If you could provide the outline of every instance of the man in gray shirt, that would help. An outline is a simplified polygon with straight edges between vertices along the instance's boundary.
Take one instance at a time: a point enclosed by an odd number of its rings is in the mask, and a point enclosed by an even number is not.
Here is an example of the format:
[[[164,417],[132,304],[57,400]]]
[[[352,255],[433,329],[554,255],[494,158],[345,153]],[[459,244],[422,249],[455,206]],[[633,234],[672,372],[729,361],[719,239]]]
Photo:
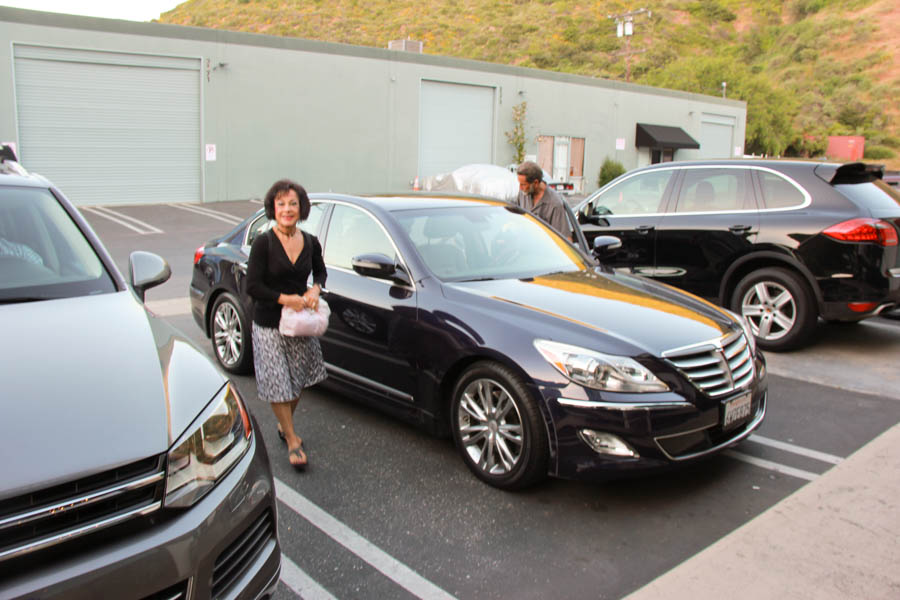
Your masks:
[[[566,238],[571,240],[571,233],[567,219],[564,201],[558,194],[543,181],[543,171],[539,165],[529,160],[521,164],[517,171],[520,189],[517,201],[519,207],[537,216]]]

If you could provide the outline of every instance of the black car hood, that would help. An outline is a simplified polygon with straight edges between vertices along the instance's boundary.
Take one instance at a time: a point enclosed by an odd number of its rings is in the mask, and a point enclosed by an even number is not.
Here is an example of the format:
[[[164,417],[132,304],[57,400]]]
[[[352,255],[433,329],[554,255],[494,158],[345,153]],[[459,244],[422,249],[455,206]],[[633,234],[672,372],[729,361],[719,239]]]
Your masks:
[[[474,293],[491,299],[500,313],[513,320],[526,319],[530,322],[547,319],[557,322],[562,327],[544,331],[536,329],[534,335],[568,343],[578,343],[571,339],[559,339],[558,335],[564,330],[585,330],[593,339],[600,335],[631,347],[632,351],[642,351],[658,356],[664,351],[718,338],[741,327],[739,322],[726,311],[690,294],[642,278],[595,269],[545,275],[532,278],[453,283],[445,288],[451,296],[455,292]]]
[[[0,453],[4,458],[0,498],[17,495],[165,452],[226,381],[206,357],[165,323],[149,314],[129,291],[103,295],[7,305],[0,307],[0,331],[4,331],[4,342],[0,351],[0,362],[3,366]]]

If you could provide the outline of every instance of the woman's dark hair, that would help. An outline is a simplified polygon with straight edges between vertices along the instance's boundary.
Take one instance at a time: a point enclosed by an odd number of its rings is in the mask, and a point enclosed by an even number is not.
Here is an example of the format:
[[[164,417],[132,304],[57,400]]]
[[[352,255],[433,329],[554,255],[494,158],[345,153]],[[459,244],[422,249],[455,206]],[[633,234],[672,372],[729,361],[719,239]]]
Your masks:
[[[300,205],[300,221],[304,221],[308,218],[310,211],[310,201],[306,191],[300,184],[288,179],[282,179],[274,183],[267,192],[263,203],[266,217],[269,219],[275,219],[275,213],[274,204],[276,197],[291,190],[295,191],[298,197]]]

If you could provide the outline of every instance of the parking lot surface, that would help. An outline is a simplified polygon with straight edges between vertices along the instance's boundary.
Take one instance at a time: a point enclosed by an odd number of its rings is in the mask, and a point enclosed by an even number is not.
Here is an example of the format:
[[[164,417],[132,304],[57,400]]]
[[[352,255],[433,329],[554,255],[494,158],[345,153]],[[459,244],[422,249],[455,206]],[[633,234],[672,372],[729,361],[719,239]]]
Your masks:
[[[781,577],[798,585],[791,597],[840,597],[800,593],[809,577],[796,571],[817,563],[828,569],[840,546],[853,553],[846,577],[827,580],[832,590],[863,590],[842,597],[897,597],[900,578],[882,565],[897,564],[898,466],[894,458],[900,420],[900,377],[895,366],[900,354],[900,322],[876,319],[854,325],[821,324],[810,348],[782,355],[768,354],[770,373],[769,411],[764,425],[749,440],[719,456],[689,467],[647,478],[592,484],[555,480],[517,494],[487,487],[469,474],[449,440],[437,439],[324,389],[314,388],[303,396],[295,421],[310,455],[310,468],[304,474],[291,470],[270,409],[257,400],[253,377],[235,378],[260,424],[278,485],[280,535],[285,560],[277,598],[509,598],[620,598],[633,593],[639,598],[678,598],[705,585],[701,598],[723,595],[716,586],[733,582],[729,595],[764,597],[791,587],[752,587]],[[231,228],[261,205],[248,201],[198,205],[122,206],[83,211],[120,266],[126,269],[130,250],[153,250],[171,262],[173,279],[148,293],[148,306],[191,336],[206,353],[211,347],[190,317],[187,296],[194,250],[206,240]],[[773,578],[756,577],[763,569]]]

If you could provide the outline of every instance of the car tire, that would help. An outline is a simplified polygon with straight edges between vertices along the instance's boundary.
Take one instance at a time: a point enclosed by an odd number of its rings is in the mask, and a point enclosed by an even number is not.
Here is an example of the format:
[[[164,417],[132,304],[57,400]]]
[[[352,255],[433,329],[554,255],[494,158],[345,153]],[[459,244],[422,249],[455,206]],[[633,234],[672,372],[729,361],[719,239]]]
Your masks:
[[[496,363],[484,361],[473,365],[462,374],[454,387],[451,406],[450,425],[455,444],[468,468],[480,479],[497,488],[508,490],[520,489],[539,482],[546,477],[549,463],[549,443],[544,419],[536,402],[519,376],[506,367]]]
[[[252,348],[250,332],[247,321],[240,303],[235,296],[229,293],[224,293],[216,298],[210,316],[210,336],[214,354],[218,362],[226,371],[236,374],[249,374],[252,370]]]
[[[813,294],[806,282],[798,275],[786,269],[771,266],[751,272],[738,283],[731,298],[731,309],[747,319],[760,347],[772,351],[785,351],[801,347],[814,331],[818,316]]]

